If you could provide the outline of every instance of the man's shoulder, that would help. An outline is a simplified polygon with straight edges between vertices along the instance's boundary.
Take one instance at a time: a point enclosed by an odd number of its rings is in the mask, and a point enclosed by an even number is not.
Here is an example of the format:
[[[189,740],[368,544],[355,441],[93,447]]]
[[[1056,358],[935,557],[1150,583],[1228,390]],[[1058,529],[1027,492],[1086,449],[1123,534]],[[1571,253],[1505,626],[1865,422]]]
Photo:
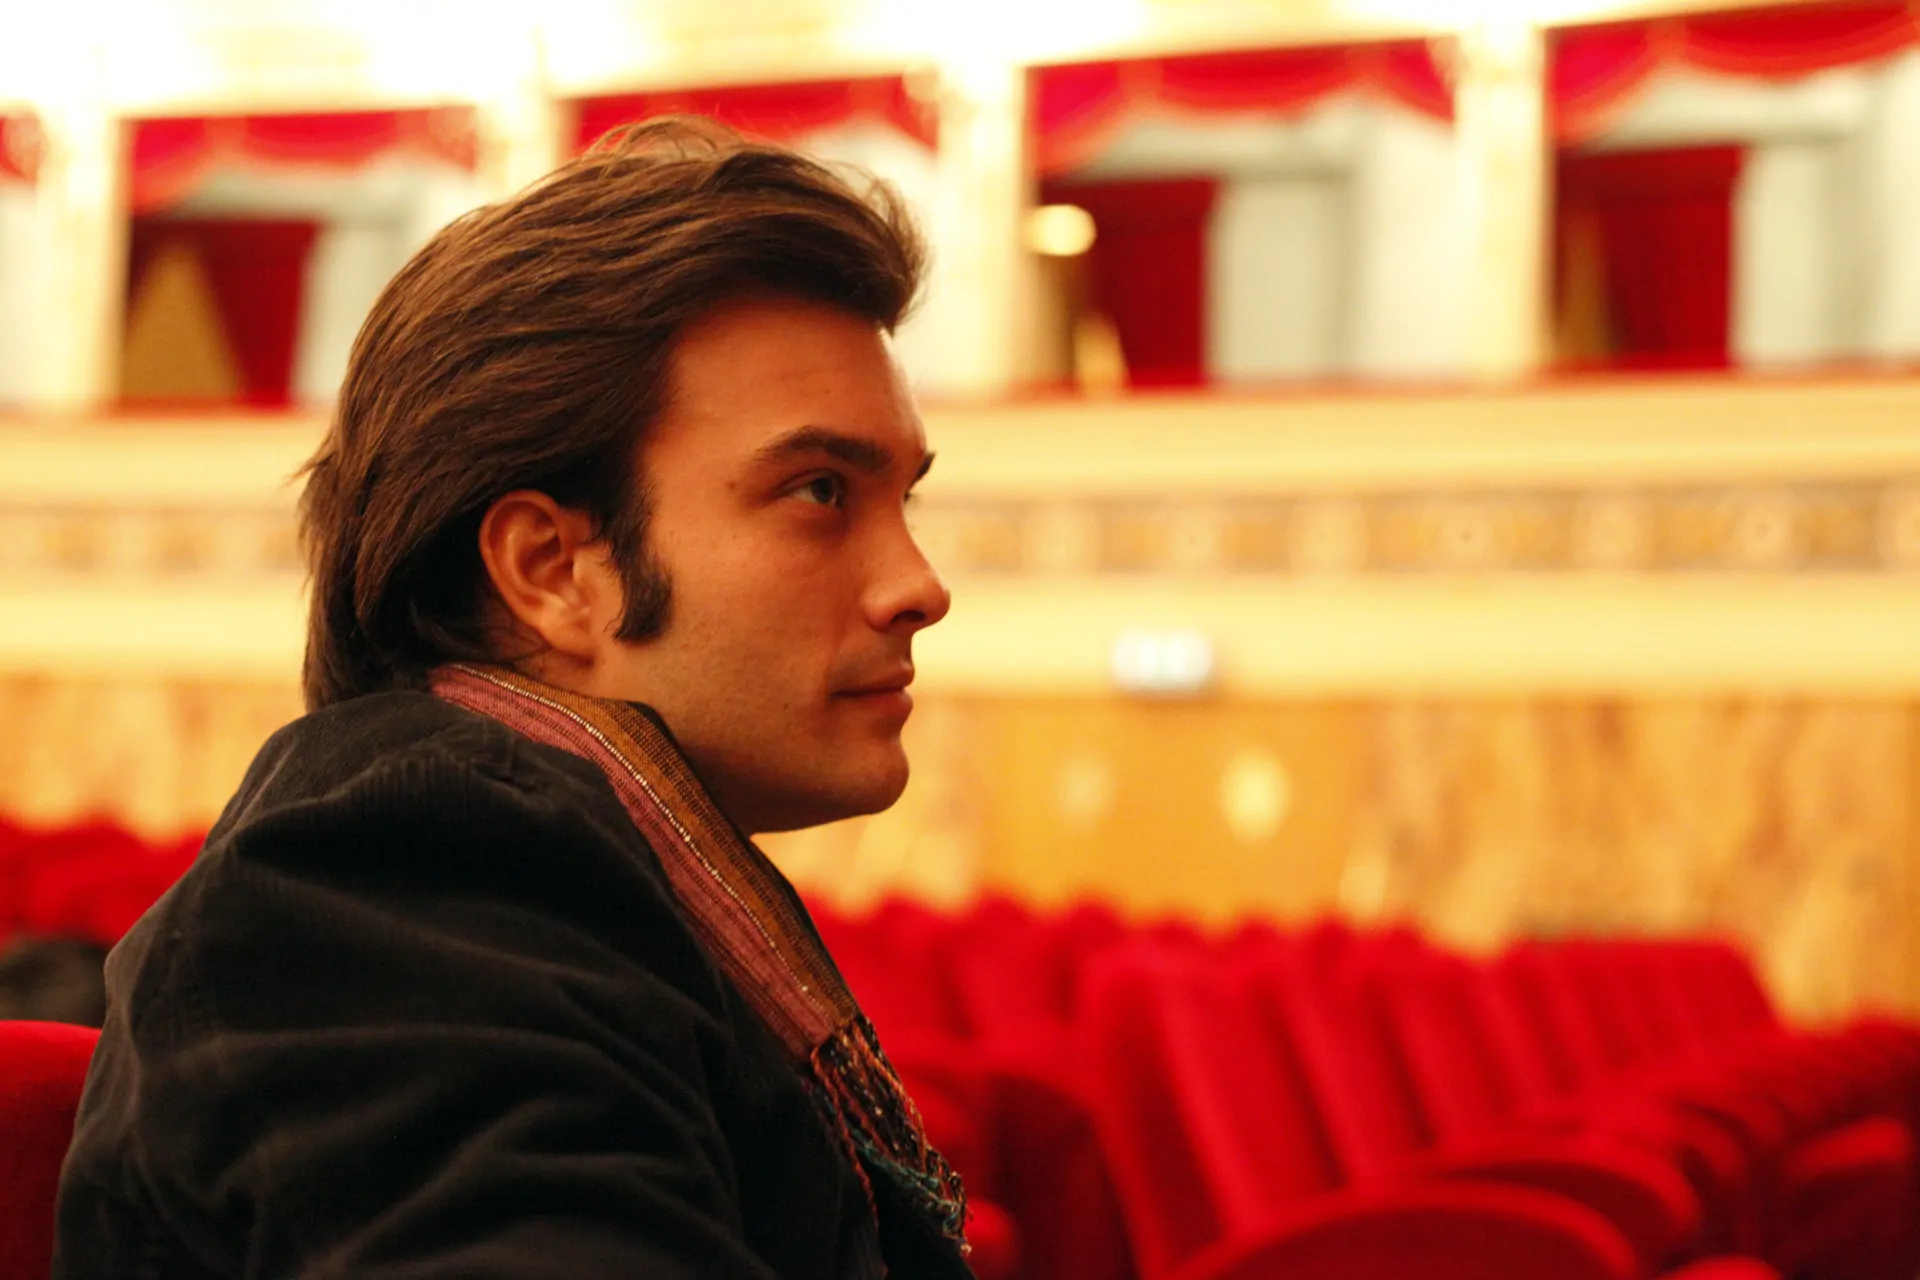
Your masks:
[[[185,981],[224,991],[264,964],[258,949],[310,954],[322,968],[347,954],[464,948],[476,942],[495,948],[583,947],[610,961],[644,934],[678,952],[684,928],[664,871],[599,769],[575,756],[538,744],[492,720],[420,692],[363,697],[305,716],[270,739],[187,875],[129,933],[109,965],[110,985],[176,995]]]
[[[355,699],[307,715],[278,731],[261,750],[188,875],[150,914],[167,920],[175,937],[205,936],[209,915],[226,921],[242,913],[269,918],[317,891],[342,904],[355,900],[404,902],[408,911],[430,911],[443,898],[500,901],[534,912],[579,907],[574,885],[670,898],[661,869],[600,770],[585,760],[532,741],[493,720],[423,693],[393,692]]]
[[[515,793],[612,795],[597,770],[581,759],[535,743],[497,721],[421,691],[394,691],[358,697],[311,712],[280,729],[263,745],[211,838],[217,840],[226,832],[288,805],[313,806],[352,796],[358,790],[400,780],[405,798],[428,807],[445,801],[444,783],[492,781],[504,800]],[[404,779],[410,775],[422,784],[405,796]]]
[[[731,1077],[741,1006],[686,923],[658,862],[596,768],[425,696],[390,694],[326,710],[290,726],[270,743],[193,867],[117,946],[107,962],[108,1010],[62,1181],[62,1245],[69,1274],[122,1274],[121,1258],[175,1244],[234,1259],[272,1230],[235,1225],[229,1205],[281,1216],[280,1242],[376,1220],[420,1187],[431,1143],[486,1131],[496,1103],[516,1109],[498,1122],[507,1142],[600,1142],[576,1123],[659,1079],[684,1082],[685,1095]],[[434,1163],[483,1180],[522,1157],[469,1158]],[[492,1214],[498,1196],[463,1189]]]

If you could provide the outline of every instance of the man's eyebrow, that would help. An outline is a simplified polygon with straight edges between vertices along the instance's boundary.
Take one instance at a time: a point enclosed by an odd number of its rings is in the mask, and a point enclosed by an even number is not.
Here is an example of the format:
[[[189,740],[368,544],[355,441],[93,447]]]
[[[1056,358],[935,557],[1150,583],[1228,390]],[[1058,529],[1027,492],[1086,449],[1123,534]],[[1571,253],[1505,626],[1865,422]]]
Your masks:
[[[805,426],[778,436],[761,446],[754,454],[755,463],[775,462],[813,453],[824,453],[864,472],[882,476],[894,465],[894,452],[888,448],[867,438],[817,426]],[[914,477],[915,481],[925,475],[933,460],[933,454],[926,453]]]

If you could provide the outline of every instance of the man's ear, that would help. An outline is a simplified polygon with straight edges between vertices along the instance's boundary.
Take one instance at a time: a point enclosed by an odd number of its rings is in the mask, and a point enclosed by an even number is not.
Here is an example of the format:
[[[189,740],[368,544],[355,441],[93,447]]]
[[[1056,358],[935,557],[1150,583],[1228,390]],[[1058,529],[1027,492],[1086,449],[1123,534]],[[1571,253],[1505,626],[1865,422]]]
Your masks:
[[[478,538],[479,552],[497,597],[520,626],[556,656],[590,663],[618,622],[620,586],[602,546],[592,538],[593,522],[585,513],[559,504],[545,492],[518,489],[496,500],[482,518]]]

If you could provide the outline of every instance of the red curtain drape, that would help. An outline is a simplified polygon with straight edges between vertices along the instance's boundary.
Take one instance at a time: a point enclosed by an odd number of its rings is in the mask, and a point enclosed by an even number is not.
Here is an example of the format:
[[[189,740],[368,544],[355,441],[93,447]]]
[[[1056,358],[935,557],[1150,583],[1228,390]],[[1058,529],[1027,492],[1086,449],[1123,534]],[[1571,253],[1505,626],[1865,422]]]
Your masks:
[[[1875,61],[1920,46],[1920,9],[1908,0],[1833,0],[1821,3],[1688,15],[1556,30],[1549,33],[1549,89],[1555,132],[1565,141],[1589,137],[1602,130],[1654,72],[1668,66],[1686,66],[1722,74],[1777,80],[1791,79],[1827,69]]]
[[[1587,155],[1562,155],[1557,164],[1556,258],[1564,278],[1577,235],[1586,227],[1596,243],[1613,363],[1628,367],[1725,367],[1729,362],[1733,219],[1732,202],[1743,159],[1742,148],[1725,146]]]
[[[661,115],[692,114],[710,117],[747,134],[777,142],[790,142],[803,135],[858,119],[878,120],[931,147],[935,143],[937,123],[935,106],[912,93],[904,76],[884,76],[834,80],[680,89],[590,98],[577,103],[574,149],[580,152],[613,127]]]
[[[133,223],[130,240],[128,297],[133,298],[154,257],[166,245],[185,242],[198,257],[215,301],[223,331],[238,366],[246,403],[281,408],[291,402],[293,365],[308,262],[319,228],[308,220],[170,219],[139,217]]]
[[[1366,90],[1438,119],[1453,117],[1452,93],[1444,62],[1452,56],[1450,43],[1417,41],[1319,47],[1274,49],[1037,67],[1032,74],[1033,126],[1036,153],[1043,173],[1061,173],[1088,161],[1137,115],[1161,109],[1209,115],[1296,111],[1335,93]]]
[[[8,179],[32,182],[37,176],[41,139],[38,121],[30,115],[0,115],[0,180]]]
[[[467,168],[476,164],[476,126],[471,108],[436,108],[405,111],[144,119],[133,123],[131,192],[134,209],[144,212],[167,206],[186,196],[215,164],[234,163],[265,167],[355,169],[382,155],[401,153],[429,156]]]
[[[1097,235],[1087,259],[1093,298],[1117,329],[1131,385],[1145,387],[1197,386],[1205,382],[1207,229],[1218,186],[1211,178],[1046,185],[1043,199],[1075,204],[1088,210],[1096,222]]]

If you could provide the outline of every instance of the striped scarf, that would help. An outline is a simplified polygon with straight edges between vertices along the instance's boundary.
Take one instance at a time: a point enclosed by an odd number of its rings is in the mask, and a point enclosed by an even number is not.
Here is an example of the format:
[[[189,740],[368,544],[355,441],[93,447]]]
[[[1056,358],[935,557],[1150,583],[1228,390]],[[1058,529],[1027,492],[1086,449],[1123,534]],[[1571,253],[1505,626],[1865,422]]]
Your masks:
[[[501,668],[454,664],[433,671],[431,690],[442,699],[500,722],[532,740],[569,752],[594,764],[605,774],[638,830],[656,853],[697,937],[811,1081],[813,1095],[846,1149],[876,1210],[872,1178],[885,1178],[941,1233],[965,1250],[966,1203],[960,1179],[926,1138],[920,1116],[788,881],[721,813],[667,734],[634,704],[578,695]]]

